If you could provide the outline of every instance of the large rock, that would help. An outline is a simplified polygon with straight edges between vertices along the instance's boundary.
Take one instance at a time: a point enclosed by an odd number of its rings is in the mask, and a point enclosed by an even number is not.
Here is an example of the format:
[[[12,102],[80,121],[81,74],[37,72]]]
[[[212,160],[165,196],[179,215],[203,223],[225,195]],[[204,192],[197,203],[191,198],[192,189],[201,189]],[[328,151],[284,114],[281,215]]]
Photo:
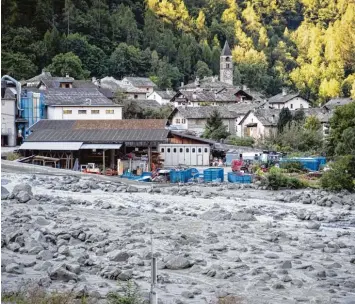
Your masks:
[[[5,270],[7,271],[5,272],[16,274],[22,274],[24,273],[23,266],[16,263],[11,263],[7,265]]]
[[[305,226],[309,229],[314,230],[318,230],[320,228],[321,224],[316,222],[310,222]]]
[[[200,217],[202,220],[219,221],[227,220],[231,219],[232,215],[230,212],[222,208],[213,208],[201,214]]]
[[[72,281],[70,280],[78,281],[78,278],[76,274],[72,272],[67,269],[65,264],[63,264],[53,268],[48,272],[49,276],[52,280],[58,280],[66,282]]]
[[[20,191],[16,196],[18,200],[20,203],[24,203],[28,202],[31,198],[30,194],[29,193],[24,191]]]
[[[192,264],[189,260],[184,257],[180,256],[169,258],[166,264],[166,268],[173,270],[185,269],[188,268],[192,266]]]
[[[256,221],[256,220],[255,216],[249,213],[241,212],[237,212],[232,215],[231,220],[240,221]]]
[[[50,224],[50,222],[44,218],[43,217],[39,217],[35,220],[35,224],[42,226],[46,226]]]
[[[129,257],[130,257],[128,253],[124,251],[120,251],[116,250],[114,251],[109,253],[108,256],[109,260],[111,261],[122,262],[127,261]]]
[[[9,192],[5,187],[1,186],[1,199],[4,200],[2,199],[7,199],[9,195]]]
[[[13,194],[16,198],[20,192],[24,192],[27,193],[31,196],[33,196],[32,189],[30,185],[28,184],[19,184],[15,186],[12,192],[12,196]]]

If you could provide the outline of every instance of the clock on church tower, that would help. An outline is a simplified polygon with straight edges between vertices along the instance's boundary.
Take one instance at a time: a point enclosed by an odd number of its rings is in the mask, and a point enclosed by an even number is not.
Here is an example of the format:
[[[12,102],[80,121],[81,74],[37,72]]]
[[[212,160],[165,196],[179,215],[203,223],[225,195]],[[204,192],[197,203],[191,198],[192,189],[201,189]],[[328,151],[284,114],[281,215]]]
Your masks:
[[[220,81],[228,84],[233,85],[233,68],[232,55],[228,42],[226,41],[220,57]]]

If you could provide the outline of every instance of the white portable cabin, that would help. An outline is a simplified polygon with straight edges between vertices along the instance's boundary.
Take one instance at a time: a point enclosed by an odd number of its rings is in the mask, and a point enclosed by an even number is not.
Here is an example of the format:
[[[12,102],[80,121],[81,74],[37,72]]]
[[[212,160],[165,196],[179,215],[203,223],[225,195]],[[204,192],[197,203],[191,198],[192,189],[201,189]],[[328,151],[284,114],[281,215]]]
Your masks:
[[[180,165],[195,166],[209,166],[210,160],[210,156],[211,150],[209,144],[159,144],[159,151],[161,156],[164,160],[164,166],[176,166]]]

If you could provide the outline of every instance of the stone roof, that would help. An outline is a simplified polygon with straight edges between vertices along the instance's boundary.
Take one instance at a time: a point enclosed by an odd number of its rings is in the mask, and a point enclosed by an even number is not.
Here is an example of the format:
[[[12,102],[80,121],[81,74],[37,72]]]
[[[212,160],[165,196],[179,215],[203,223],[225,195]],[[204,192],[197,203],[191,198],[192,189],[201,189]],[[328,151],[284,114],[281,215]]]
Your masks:
[[[330,112],[323,108],[304,108],[303,110],[305,114],[306,117],[312,116],[316,116],[322,124],[323,123],[328,123],[332,115]],[[293,111],[296,112],[302,109],[297,109]]]
[[[173,112],[170,116],[171,118],[175,113],[179,112],[181,116],[182,116],[187,119],[206,119],[211,116],[212,113],[217,110],[220,114],[222,118],[228,119],[232,119],[237,117],[237,115],[226,107],[222,106],[203,106],[201,107],[185,107],[187,108],[181,107],[175,108]]]
[[[281,110],[277,109],[269,108],[257,108],[257,109],[249,111],[239,123],[239,125],[243,123],[245,119],[249,116],[250,113],[253,113],[256,118],[260,121],[263,126],[276,126],[278,121],[279,115]]]
[[[221,56],[231,56],[232,54],[227,40],[226,40],[222,51],[221,54]]]
[[[149,78],[145,77],[126,77],[122,80],[128,80],[133,86],[138,87],[156,87],[155,83],[150,80]]]
[[[170,132],[169,130],[165,129],[166,120],[149,119],[145,120],[134,120],[65,120],[41,120],[31,127],[32,132],[26,139],[26,141],[33,142],[54,142],[58,141],[79,142],[93,142],[97,143],[118,142],[150,141],[165,142]]]
[[[188,89],[190,90],[200,88],[204,90],[212,90],[216,89],[218,90],[224,88],[233,88],[234,86],[227,83],[226,83],[219,81],[217,76],[214,76],[210,77],[206,77],[197,81],[195,81],[180,87],[179,89],[186,90],[184,89]]]
[[[80,105],[113,105],[113,102],[102,94],[97,88],[55,88],[41,91],[45,94],[45,104],[50,106],[55,105],[77,106]]]
[[[111,77],[105,77],[100,80],[100,87],[102,88],[111,90],[113,92],[120,91],[128,93],[146,93],[148,92],[144,89],[139,88],[134,86],[130,84],[125,83],[124,81],[116,80],[115,78]]]
[[[47,88],[59,87],[59,83],[72,83],[75,79],[71,77],[53,77],[50,72],[42,71],[42,73],[30,79],[26,80],[23,84],[27,86],[37,86],[39,85],[41,81],[47,86]]]
[[[334,98],[330,100],[322,107],[324,107],[328,109],[333,110],[335,107],[345,105],[349,103],[354,102],[354,100],[350,98]]]
[[[176,94],[176,92],[174,91],[169,91],[171,90],[167,91],[166,90],[164,91],[155,91],[151,93],[151,95],[155,93],[162,97],[164,99],[169,99],[169,100],[173,98]]]
[[[301,95],[298,93],[288,93],[286,94],[280,93],[276,95],[269,98],[268,101],[269,104],[283,104],[294,98],[298,97]]]
[[[97,88],[97,86],[90,80],[74,80],[72,84],[72,87],[75,88]]]
[[[261,105],[257,102],[238,102],[240,103],[235,103],[227,105],[226,106],[228,109],[229,110],[239,115],[244,115],[248,113],[251,110],[258,108]]]
[[[232,91],[223,91],[219,93],[215,93],[212,91],[206,91],[202,90],[198,91],[180,90],[178,94],[175,96],[173,100],[177,98],[186,98],[188,101],[193,102],[236,102],[236,98],[233,93]]]
[[[138,106],[138,107],[142,109],[147,108],[158,108],[162,106],[156,100],[148,99],[126,99],[122,102],[126,103],[128,102],[133,103]]]

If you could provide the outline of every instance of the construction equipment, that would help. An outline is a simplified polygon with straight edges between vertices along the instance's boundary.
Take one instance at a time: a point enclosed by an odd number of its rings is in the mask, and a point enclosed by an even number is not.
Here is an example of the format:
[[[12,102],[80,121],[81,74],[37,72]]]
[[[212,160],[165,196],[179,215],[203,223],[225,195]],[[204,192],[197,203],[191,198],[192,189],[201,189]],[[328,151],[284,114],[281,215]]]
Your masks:
[[[100,168],[95,165],[97,164],[93,163],[88,163],[87,165],[85,164],[86,165],[81,165],[81,172],[95,174],[101,174]]]

